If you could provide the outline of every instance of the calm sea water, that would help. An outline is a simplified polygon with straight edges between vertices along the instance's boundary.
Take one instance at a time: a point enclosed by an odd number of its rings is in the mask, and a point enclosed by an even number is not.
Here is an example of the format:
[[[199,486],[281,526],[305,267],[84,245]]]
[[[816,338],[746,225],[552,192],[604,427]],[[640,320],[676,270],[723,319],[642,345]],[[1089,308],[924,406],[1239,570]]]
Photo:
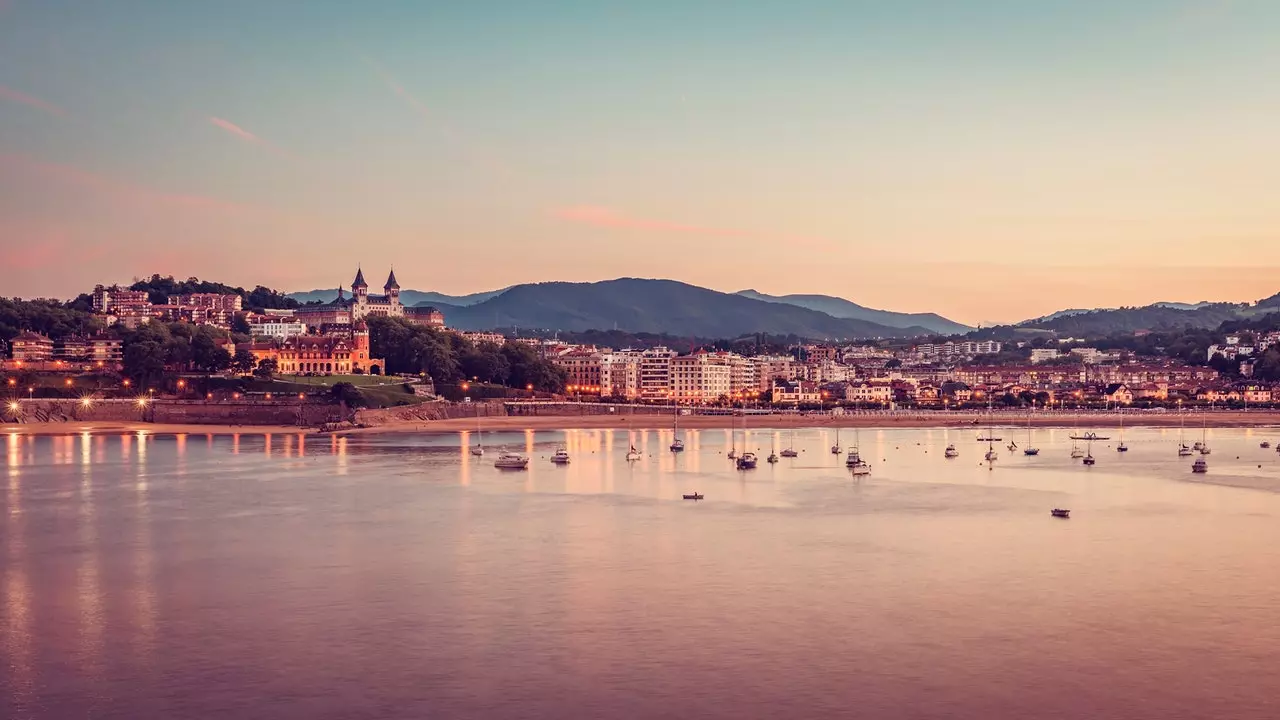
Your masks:
[[[0,434],[6,457],[0,502],[0,718],[1277,718],[1280,707],[1280,453],[1258,448],[1261,438],[1280,442],[1280,431],[1210,430],[1210,475],[1191,476],[1190,459],[1175,457],[1176,429],[1128,431],[1129,454],[1096,442],[1097,466],[1089,470],[1069,460],[1067,430],[1037,430],[1038,458],[1002,451],[992,470],[978,462],[984,449],[969,430],[862,431],[857,438],[874,474],[854,481],[830,452],[832,431],[752,432],[747,443],[761,452],[760,468],[740,474],[725,457],[728,431],[688,432],[683,456],[665,452],[671,433],[635,433],[645,459],[626,463],[627,432],[584,431],[488,434],[489,454],[479,461],[466,455],[467,436],[387,435],[341,439],[292,436],[79,436],[32,438]],[[497,472],[491,462],[499,443],[533,456],[528,472]],[[793,442],[802,456],[769,467],[762,457]],[[553,467],[547,459],[561,441],[574,456],[570,467]],[[1004,439],[1026,444],[1025,430],[1004,429]],[[1050,518],[1052,507],[1070,507],[1070,521]],[[946,443],[955,442],[963,456],[944,461]],[[695,489],[708,498],[698,504],[679,497]]]

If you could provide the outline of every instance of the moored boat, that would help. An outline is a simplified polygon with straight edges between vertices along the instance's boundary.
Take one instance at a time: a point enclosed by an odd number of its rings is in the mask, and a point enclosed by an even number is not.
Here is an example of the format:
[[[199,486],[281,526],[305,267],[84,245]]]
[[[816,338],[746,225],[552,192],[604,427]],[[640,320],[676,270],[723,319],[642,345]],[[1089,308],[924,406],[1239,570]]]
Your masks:
[[[551,457],[550,461],[555,464],[568,464],[570,461],[570,456],[565,447],[559,447]]]
[[[1051,516],[1059,518],[1070,518],[1070,509],[1064,509],[1056,508],[1051,511]]]
[[[500,469],[518,469],[522,470],[527,468],[529,461],[528,457],[518,453],[508,452],[503,451],[494,462],[494,467]]]
[[[958,457],[959,453],[957,449],[954,444],[949,444],[944,451],[944,458],[954,458]]]
[[[700,500],[704,499],[704,495],[699,493],[692,493],[688,494],[683,494],[682,498],[686,500]]]
[[[1191,472],[1199,474],[1207,473],[1208,469],[1207,460],[1203,457],[1199,457],[1193,463]]]
[[[758,461],[756,455],[751,452],[743,452],[737,459],[736,464],[738,469],[743,470],[756,468]]]

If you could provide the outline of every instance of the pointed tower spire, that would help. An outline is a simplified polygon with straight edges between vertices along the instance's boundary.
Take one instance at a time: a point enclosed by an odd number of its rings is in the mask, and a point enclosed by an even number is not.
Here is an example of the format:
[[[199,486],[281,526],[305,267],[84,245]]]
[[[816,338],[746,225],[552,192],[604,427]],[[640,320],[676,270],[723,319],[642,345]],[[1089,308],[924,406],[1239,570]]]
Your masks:
[[[385,290],[395,289],[399,289],[399,285],[396,279],[394,272],[394,268],[392,268],[388,278],[384,287]]]
[[[353,288],[360,287],[367,287],[367,284],[365,280],[362,272],[362,268],[358,267],[358,271],[354,281],[353,280],[352,286]]]

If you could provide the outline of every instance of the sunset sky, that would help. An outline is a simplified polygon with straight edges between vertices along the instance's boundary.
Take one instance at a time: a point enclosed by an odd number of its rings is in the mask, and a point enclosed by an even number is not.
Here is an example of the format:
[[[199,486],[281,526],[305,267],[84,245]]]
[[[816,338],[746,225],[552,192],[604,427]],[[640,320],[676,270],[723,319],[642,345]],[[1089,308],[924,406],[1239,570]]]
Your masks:
[[[964,322],[1017,320],[1065,308],[1141,304],[1162,300],[1254,300],[1280,291],[1280,3],[1272,0],[993,0],[455,1],[221,0],[217,2],[0,0],[0,295],[63,297],[155,272],[297,291],[349,283],[358,262],[379,283],[393,263],[403,287],[459,294],[524,282],[663,276],[721,290],[829,294],[888,310],[937,312]]]

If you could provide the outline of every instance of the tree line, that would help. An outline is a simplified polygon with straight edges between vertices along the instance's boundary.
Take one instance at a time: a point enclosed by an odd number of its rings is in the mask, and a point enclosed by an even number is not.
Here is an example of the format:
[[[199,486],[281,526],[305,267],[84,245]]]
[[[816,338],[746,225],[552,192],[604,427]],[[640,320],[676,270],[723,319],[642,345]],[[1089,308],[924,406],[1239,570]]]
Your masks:
[[[559,392],[565,387],[566,373],[548,360],[541,358],[535,349],[522,343],[509,341],[501,345],[485,342],[475,344],[458,334],[418,325],[400,318],[374,316],[367,319],[372,355],[385,360],[387,373],[427,373],[437,384],[453,384],[469,379],[521,388],[530,386],[539,391]]]

